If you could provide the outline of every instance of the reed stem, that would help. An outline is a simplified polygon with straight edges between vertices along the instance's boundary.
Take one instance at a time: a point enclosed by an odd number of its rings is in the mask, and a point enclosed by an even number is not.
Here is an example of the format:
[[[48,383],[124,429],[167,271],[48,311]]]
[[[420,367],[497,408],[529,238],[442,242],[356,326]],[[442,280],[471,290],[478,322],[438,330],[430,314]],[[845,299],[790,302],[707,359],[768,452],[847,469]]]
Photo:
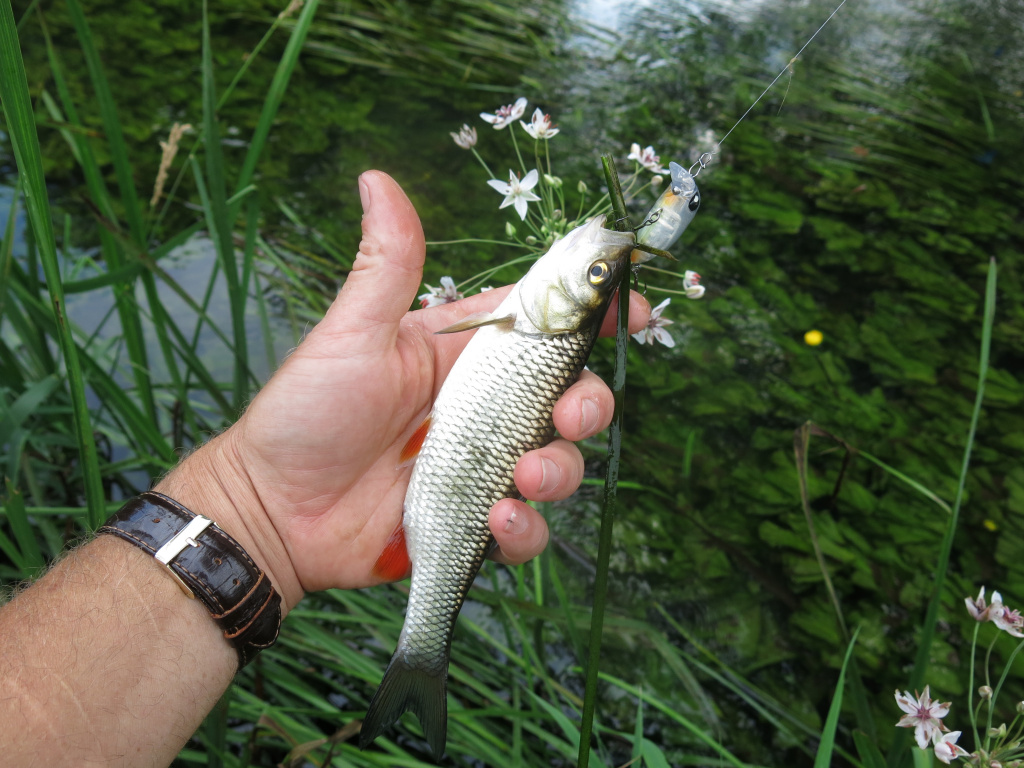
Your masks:
[[[600,651],[603,628],[613,527],[617,498],[617,485],[621,459],[621,442],[626,376],[628,332],[629,290],[631,270],[627,269],[623,274],[619,289],[618,318],[616,334],[615,366],[613,376],[614,413],[609,430],[609,442],[594,589],[588,656],[586,664],[586,682],[577,768],[586,768],[589,764],[593,723],[596,706]],[[616,230],[625,231],[631,227],[626,215],[624,199],[611,156],[606,154],[602,159],[614,213]]]

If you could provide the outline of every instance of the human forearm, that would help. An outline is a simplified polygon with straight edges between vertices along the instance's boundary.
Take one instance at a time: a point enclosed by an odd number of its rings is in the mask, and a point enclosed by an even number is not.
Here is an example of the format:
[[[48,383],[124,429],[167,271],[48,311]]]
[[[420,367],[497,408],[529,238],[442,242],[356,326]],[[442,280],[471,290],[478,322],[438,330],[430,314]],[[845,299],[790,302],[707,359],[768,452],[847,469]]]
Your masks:
[[[103,535],[74,551],[0,612],[0,738],[11,765],[64,765],[167,766],[227,687],[238,667],[238,657],[202,602],[188,598],[168,572],[148,552],[114,536]],[[281,541],[250,497],[230,455],[224,434],[184,460],[156,489],[197,513],[210,518],[235,539],[277,587],[292,570],[280,561]],[[283,605],[285,610],[302,596],[294,580]]]
[[[69,554],[43,578],[0,610],[0,721],[3,725],[4,762],[18,766],[53,765],[168,766],[230,683],[237,668],[237,657],[200,602],[187,599],[175,582],[144,551],[111,536],[102,536]]]

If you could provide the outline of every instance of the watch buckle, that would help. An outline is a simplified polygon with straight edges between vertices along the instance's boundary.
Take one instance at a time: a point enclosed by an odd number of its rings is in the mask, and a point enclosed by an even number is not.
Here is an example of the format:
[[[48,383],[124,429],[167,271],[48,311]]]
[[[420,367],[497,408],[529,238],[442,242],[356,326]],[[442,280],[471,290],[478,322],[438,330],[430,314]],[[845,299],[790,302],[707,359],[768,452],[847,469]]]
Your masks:
[[[187,525],[159,548],[155,553],[154,557],[167,571],[171,575],[188,598],[195,599],[194,593],[175,571],[171,567],[171,562],[188,546],[196,547],[200,545],[194,540],[214,522],[210,519],[197,514]]]

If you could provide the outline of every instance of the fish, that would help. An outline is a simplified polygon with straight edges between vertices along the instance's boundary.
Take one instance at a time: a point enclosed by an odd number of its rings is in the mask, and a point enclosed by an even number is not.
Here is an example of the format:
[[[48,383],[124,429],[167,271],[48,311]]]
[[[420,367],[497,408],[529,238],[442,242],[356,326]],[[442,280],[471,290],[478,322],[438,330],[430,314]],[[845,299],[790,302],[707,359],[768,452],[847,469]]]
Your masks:
[[[667,251],[679,238],[694,218],[700,205],[700,194],[694,176],[686,169],[674,162],[670,162],[670,183],[648,213],[645,221],[649,220],[657,215],[657,219],[651,224],[641,228],[637,238],[637,243]],[[635,248],[631,256],[632,263],[641,264],[653,258],[653,254]]]
[[[606,229],[600,216],[572,230],[550,247],[493,312],[470,315],[438,333],[477,331],[454,364],[436,398],[431,411],[401,454],[404,460],[416,457],[403,507],[403,517],[374,567],[383,578],[403,578],[411,562],[412,572],[407,612],[397,647],[361,725],[360,746],[363,750],[409,709],[417,716],[436,761],[445,753],[447,726],[447,682],[451,643],[456,620],[471,585],[495,543],[488,524],[489,509],[502,498],[522,498],[512,476],[521,455],[552,442],[555,431],[552,414],[555,403],[582,372],[623,272],[629,269],[636,234]]]

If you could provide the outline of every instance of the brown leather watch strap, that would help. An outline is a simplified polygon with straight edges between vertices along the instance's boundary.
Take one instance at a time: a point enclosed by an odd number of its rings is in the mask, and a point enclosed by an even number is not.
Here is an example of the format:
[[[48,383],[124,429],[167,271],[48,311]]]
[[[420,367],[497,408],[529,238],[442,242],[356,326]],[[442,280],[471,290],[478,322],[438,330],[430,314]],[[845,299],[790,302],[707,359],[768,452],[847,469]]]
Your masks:
[[[252,560],[239,543],[209,520],[195,514],[168,497],[154,492],[145,492],[129,501],[96,532],[115,535],[144,549],[166,566],[189,597],[198,597],[207,607],[227,639],[238,652],[240,670],[262,650],[276,642],[281,622],[280,598],[266,575]]]

